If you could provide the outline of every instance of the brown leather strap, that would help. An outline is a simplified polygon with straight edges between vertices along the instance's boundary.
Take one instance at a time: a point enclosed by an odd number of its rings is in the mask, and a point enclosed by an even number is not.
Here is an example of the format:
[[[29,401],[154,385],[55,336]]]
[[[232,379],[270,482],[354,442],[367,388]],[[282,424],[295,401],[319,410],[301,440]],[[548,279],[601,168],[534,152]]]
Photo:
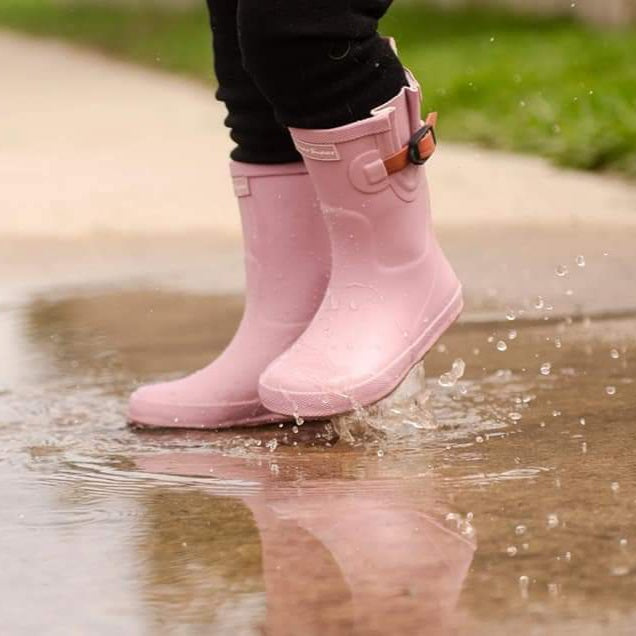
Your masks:
[[[421,139],[417,145],[420,158],[424,161],[428,160],[434,153],[436,148],[436,140],[434,132],[434,128],[437,122],[437,113],[429,113],[426,119],[425,124],[429,129],[426,135]],[[398,172],[402,170],[412,163],[409,157],[410,149],[409,145],[406,145],[396,153],[384,160],[384,165],[389,175]]]

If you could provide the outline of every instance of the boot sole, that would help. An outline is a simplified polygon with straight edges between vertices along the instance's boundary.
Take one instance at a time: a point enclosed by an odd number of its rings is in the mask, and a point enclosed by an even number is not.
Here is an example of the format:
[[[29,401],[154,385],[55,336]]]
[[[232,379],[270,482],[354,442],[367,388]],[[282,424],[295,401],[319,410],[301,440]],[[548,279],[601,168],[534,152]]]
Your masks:
[[[273,413],[250,418],[241,419],[236,421],[231,420],[227,420],[223,422],[207,423],[198,423],[186,420],[177,423],[169,418],[158,416],[154,417],[152,416],[136,418],[128,415],[125,421],[129,427],[139,430],[208,430],[212,431],[239,428],[247,428],[287,422],[293,419],[283,414]]]

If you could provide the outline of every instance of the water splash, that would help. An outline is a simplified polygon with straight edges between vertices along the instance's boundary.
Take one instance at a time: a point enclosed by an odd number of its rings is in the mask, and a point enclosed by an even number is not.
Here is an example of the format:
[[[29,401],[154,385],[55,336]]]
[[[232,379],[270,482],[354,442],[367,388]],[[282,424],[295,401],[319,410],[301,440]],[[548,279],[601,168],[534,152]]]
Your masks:
[[[372,406],[366,407],[355,405],[353,412],[332,419],[332,424],[342,440],[351,443],[356,443],[359,439],[379,434],[387,434],[397,437],[420,430],[435,430],[437,426],[434,415],[428,404],[432,393],[426,388],[424,364],[421,363],[412,369],[405,379],[392,394]]]
[[[466,365],[464,361],[460,358],[454,361],[449,372],[442,374],[439,379],[439,385],[446,388],[455,386],[458,380],[462,378],[465,372]]]

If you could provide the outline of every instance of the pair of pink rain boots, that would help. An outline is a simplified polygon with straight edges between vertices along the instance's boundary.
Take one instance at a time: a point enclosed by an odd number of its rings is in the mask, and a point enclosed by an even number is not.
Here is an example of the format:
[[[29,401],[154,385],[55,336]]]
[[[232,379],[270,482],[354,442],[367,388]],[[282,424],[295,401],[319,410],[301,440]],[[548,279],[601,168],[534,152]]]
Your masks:
[[[420,117],[420,89],[408,72],[409,85],[365,120],[331,130],[290,130],[297,148],[304,158],[304,163],[267,166],[232,163],[231,172],[242,215],[247,280],[245,313],[236,335],[222,355],[209,366],[181,380],[141,387],[132,395],[127,418],[136,425],[215,429],[286,421],[292,417],[327,418],[378,402],[393,391],[454,321],[462,310],[461,286],[432,232],[428,187],[421,164],[435,151],[434,114],[423,124]]]

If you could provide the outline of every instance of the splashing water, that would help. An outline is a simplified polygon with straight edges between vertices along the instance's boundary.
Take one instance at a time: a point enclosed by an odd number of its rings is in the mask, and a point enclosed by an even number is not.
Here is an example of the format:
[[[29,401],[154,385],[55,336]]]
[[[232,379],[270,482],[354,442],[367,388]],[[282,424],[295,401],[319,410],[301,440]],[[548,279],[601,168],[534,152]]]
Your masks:
[[[458,380],[462,378],[465,372],[465,363],[461,358],[455,360],[450,371],[441,375],[439,379],[439,385],[446,388],[455,386]]]
[[[356,406],[353,412],[334,418],[332,424],[342,440],[352,443],[360,436],[373,436],[379,433],[401,436],[419,430],[433,430],[438,427],[433,413],[428,404],[431,394],[426,388],[424,365],[421,363],[412,369],[404,380],[393,393],[379,402],[369,407]]]
[[[451,512],[446,515],[445,520],[446,524],[467,538],[471,539],[475,537],[475,530],[472,524],[473,518],[473,514],[469,511],[464,517],[459,513]]]
[[[422,362],[414,367],[396,390],[383,400],[369,407],[354,405],[353,412],[334,418],[331,423],[341,440],[355,445],[361,439],[377,438],[378,434],[398,438],[411,435],[418,432],[439,430],[440,425],[432,409],[432,399],[442,397],[433,393],[433,385],[429,380],[427,388],[424,365]],[[464,375],[466,367],[464,360],[458,358],[453,362],[450,370],[440,376],[436,384],[447,389],[457,387],[453,395],[464,395],[467,391],[466,387],[456,385]]]

